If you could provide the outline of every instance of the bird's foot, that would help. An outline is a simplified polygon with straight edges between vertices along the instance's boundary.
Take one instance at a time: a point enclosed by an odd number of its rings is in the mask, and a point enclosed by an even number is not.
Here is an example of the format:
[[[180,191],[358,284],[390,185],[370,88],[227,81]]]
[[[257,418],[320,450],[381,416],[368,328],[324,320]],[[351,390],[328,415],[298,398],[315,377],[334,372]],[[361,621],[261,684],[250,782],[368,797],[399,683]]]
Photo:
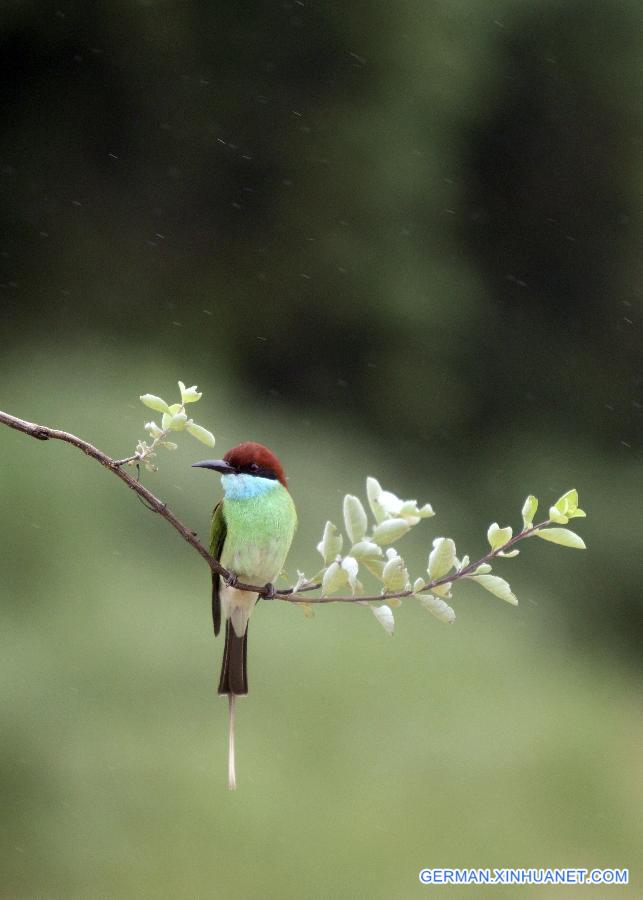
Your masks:
[[[236,588],[239,582],[239,579],[235,572],[229,572],[227,576],[225,577],[225,581],[227,586],[232,588]]]
[[[264,585],[264,592],[263,597],[270,600],[274,599],[276,594],[275,588],[273,584],[269,582]]]

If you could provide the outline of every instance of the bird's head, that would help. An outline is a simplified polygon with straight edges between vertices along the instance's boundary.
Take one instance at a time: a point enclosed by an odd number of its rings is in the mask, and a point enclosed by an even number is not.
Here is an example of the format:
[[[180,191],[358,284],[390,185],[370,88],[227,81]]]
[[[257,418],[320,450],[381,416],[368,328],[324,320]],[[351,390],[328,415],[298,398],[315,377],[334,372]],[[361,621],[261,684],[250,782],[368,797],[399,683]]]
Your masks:
[[[277,481],[287,488],[286,478],[280,462],[276,456],[267,448],[261,444],[254,442],[244,442],[229,450],[221,460],[204,460],[193,464],[194,467],[211,469],[220,473],[225,476],[246,476]]]

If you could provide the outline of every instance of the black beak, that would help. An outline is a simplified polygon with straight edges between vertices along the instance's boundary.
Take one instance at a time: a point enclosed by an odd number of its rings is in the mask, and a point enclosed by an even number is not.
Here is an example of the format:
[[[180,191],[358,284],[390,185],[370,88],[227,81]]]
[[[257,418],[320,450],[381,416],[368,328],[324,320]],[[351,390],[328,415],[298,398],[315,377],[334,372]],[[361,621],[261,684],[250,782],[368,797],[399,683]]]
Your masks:
[[[205,460],[192,464],[193,467],[197,467],[211,469],[221,473],[222,474],[229,474],[236,473],[236,469],[225,460],[223,458],[218,460]]]

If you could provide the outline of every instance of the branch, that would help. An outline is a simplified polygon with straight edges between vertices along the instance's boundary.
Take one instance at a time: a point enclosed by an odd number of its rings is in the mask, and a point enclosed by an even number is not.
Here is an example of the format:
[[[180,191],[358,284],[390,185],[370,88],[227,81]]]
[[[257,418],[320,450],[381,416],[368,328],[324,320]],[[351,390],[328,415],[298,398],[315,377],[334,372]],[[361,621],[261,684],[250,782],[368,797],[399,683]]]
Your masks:
[[[453,573],[428,581],[416,590],[410,589],[394,592],[387,592],[377,595],[367,596],[353,595],[313,598],[299,597],[300,593],[320,587],[320,584],[312,585],[306,585],[297,592],[280,598],[290,602],[320,603],[341,602],[372,602],[400,598],[400,599],[426,592],[445,584],[451,584],[457,580],[471,576],[480,565],[484,564],[501,555],[518,542],[532,535],[539,530],[553,523],[548,519],[528,529],[525,529],[514,536],[504,544],[494,549],[478,560]]]
[[[137,494],[147,507],[167,521],[181,536],[206,562],[212,571],[225,579],[234,578],[234,574],[221,565],[198,540],[195,533],[186,527],[161,500],[123,470],[122,466],[138,459],[137,455],[118,460],[113,459],[93,445],[70,433],[29,422],[0,411],[0,423],[42,441],[53,439],[70,444],[98,462],[122,481]],[[503,545],[491,551],[477,561],[452,574],[425,583],[418,591],[406,590],[366,596],[354,595],[318,597],[308,597],[303,594],[321,588],[321,583],[311,582],[297,588],[292,587],[271,592],[267,585],[259,586],[235,581],[235,588],[294,603],[324,604],[338,602],[348,603],[385,601],[391,599],[408,597],[469,576],[481,565],[500,555],[515,544],[552,523],[550,519],[517,534]]]
[[[98,462],[122,481],[142,499],[152,511],[157,513],[173,527],[189,545],[193,547],[208,564],[212,571],[230,579],[231,574],[216,560],[198,540],[194,532],[188,529],[169,509],[165,503],[160,500],[141,484],[125,472],[122,467],[125,463],[135,460],[136,456],[116,461],[89,443],[70,433],[26,421],[0,411],[0,422],[16,430],[42,441],[53,439],[62,441],[70,444]],[[265,587],[237,584],[238,589],[255,591],[259,593],[265,592]]]

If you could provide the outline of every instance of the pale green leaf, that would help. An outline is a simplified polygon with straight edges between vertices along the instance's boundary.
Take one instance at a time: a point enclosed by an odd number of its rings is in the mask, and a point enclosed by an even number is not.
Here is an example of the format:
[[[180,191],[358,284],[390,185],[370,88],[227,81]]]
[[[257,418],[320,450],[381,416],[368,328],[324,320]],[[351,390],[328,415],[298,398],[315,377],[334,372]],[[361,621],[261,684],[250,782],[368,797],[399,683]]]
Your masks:
[[[146,406],[158,412],[165,413],[170,411],[168,404],[161,398],[151,394],[145,394],[140,396],[141,402]]]
[[[426,517],[434,514],[429,503],[424,508],[425,512],[423,516],[415,500],[404,501],[391,491],[381,489],[377,499],[378,504],[383,508],[388,517],[398,517],[407,519],[410,525],[417,524],[421,517]]]
[[[342,560],[341,565],[342,569],[346,572],[348,583],[353,594],[355,594],[357,589],[357,577],[359,566],[357,560],[351,556],[347,556]]]
[[[474,570],[473,575],[486,574],[492,571],[492,566],[487,563],[482,563]]]
[[[408,519],[411,524],[416,524],[421,519],[431,517],[436,515],[430,503],[426,503],[420,508],[416,500],[407,500],[402,503],[399,509],[398,515]]]
[[[452,624],[456,618],[454,611],[443,599],[429,595],[420,595],[420,601],[425,610],[445,624]]]
[[[369,477],[367,481],[367,496],[376,522],[381,523],[387,518],[404,518],[410,526],[417,524],[421,519],[433,516],[434,512],[430,504],[426,504],[420,508],[416,500],[403,500],[391,491],[383,490],[376,479]]]
[[[366,540],[362,540],[353,545],[350,551],[350,554],[359,560],[360,559],[377,558],[382,556],[382,548],[373,542]]]
[[[391,608],[387,605],[382,605],[380,606],[371,606],[371,609],[375,617],[380,623],[388,635],[392,636],[394,632],[394,616]]]
[[[510,585],[502,578],[498,576],[486,574],[467,577],[477,583],[491,593],[503,600],[513,605],[518,605],[518,600],[511,590]]]
[[[555,506],[561,513],[566,514],[568,510],[577,508],[578,504],[578,493],[576,489],[571,489],[566,492],[556,501]]]
[[[170,420],[169,425],[170,430],[175,431],[181,431],[185,430],[187,426],[188,418],[186,414],[182,412],[179,412],[171,416]]]
[[[428,574],[432,580],[443,577],[455,566],[456,556],[456,549],[454,541],[448,538],[439,537],[434,539],[433,544],[433,549],[429,555],[428,566]]]
[[[372,540],[381,546],[393,543],[407,533],[411,527],[405,518],[393,518],[383,521],[375,527],[372,536]]]
[[[377,500],[387,513],[387,516],[398,516],[403,505],[403,502],[397,495],[390,491],[382,489]]]
[[[162,437],[163,431],[154,421],[152,421],[145,424],[145,430],[154,438]]]
[[[547,541],[567,547],[578,549],[586,549],[586,545],[580,536],[568,529],[560,528],[547,528],[535,532],[535,535]]]
[[[568,516],[563,513],[555,506],[550,507],[548,516],[549,520],[559,524],[567,524],[569,520]]]
[[[335,561],[331,563],[325,572],[322,581],[322,596],[328,596],[348,583],[348,573],[342,568],[341,564]]]
[[[382,559],[378,559],[371,557],[366,557],[361,560],[362,565],[373,575],[381,581],[383,577],[383,571],[385,563]]]
[[[356,543],[362,540],[366,533],[368,522],[366,513],[360,500],[355,496],[349,494],[345,496],[343,506],[343,512],[346,531],[351,542]]]
[[[524,502],[522,509],[522,514],[523,524],[525,529],[531,528],[533,524],[533,520],[538,507],[538,499],[533,495],[529,495]]]
[[[343,537],[332,522],[327,521],[324,530],[322,539],[317,545],[317,549],[327,566],[341,553],[343,542]]]
[[[425,579],[419,577],[414,581],[413,588],[413,592],[416,593],[420,592],[424,587],[425,583]]]
[[[387,551],[388,559],[384,566],[382,577],[386,592],[395,592],[404,590],[408,584],[409,578],[408,573],[403,558],[398,555],[392,548]]]
[[[431,589],[436,595],[449,599],[452,595],[452,582],[447,582],[442,584],[432,586]]]
[[[178,383],[180,390],[182,402],[184,404],[196,402],[201,399],[202,393],[197,391],[197,386],[195,385],[187,389],[181,380]]]
[[[578,508],[578,493],[575,489],[571,489],[560,497],[550,511],[550,519],[560,524],[566,524],[568,519],[578,517],[586,517],[584,510]],[[552,514],[553,509],[557,512]]]
[[[510,526],[502,528],[495,522],[490,525],[487,533],[487,537],[492,550],[495,550],[502,546],[510,540],[512,536],[512,529]]]
[[[513,550],[505,552],[502,551],[498,553],[498,556],[505,558],[514,558],[521,552],[517,549],[513,549]]]
[[[381,523],[387,516],[386,512],[380,503],[379,498],[382,492],[382,489],[377,479],[369,476],[366,481],[367,489],[367,497],[374,517],[377,523]]]
[[[190,420],[187,426],[187,430],[190,434],[201,442],[212,448],[215,444],[215,437],[210,431]]]

